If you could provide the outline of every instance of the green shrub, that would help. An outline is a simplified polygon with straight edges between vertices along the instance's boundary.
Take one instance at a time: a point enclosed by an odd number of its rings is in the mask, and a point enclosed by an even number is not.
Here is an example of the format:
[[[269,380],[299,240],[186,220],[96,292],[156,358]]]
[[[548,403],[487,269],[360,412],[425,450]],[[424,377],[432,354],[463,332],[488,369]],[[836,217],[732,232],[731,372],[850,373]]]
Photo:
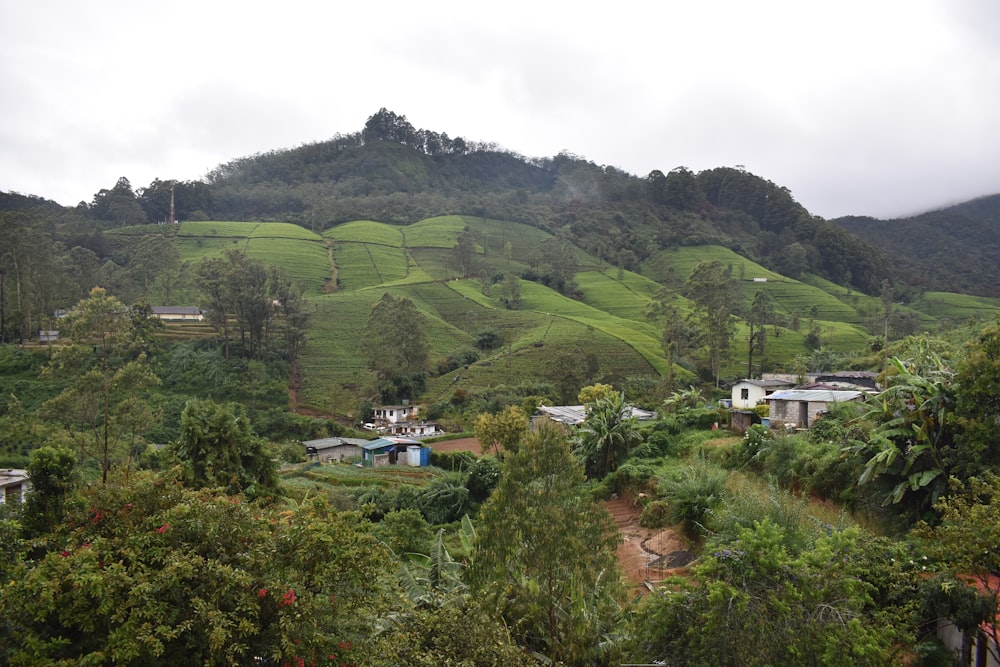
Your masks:
[[[669,519],[671,523],[681,524],[690,535],[704,532],[707,519],[723,500],[727,475],[724,470],[706,463],[700,462],[692,466],[679,470],[670,478],[660,483],[660,495],[670,506]]]
[[[842,421],[830,415],[827,415],[815,421],[808,431],[808,437],[811,443],[829,443],[842,444],[847,434],[847,427]]]
[[[644,445],[656,452],[660,456],[679,456],[677,445],[679,441],[677,436],[679,432],[672,432],[665,428],[658,428],[648,433]],[[633,455],[638,456],[638,448]]]
[[[617,470],[606,477],[606,484],[610,493],[623,494],[629,492],[641,492],[647,490],[651,479],[656,475],[656,465],[647,459],[636,459],[634,456],[621,465]]]
[[[306,461],[306,456],[304,447],[297,442],[286,442],[280,443],[273,443],[270,447],[271,451],[275,458],[284,463],[302,463]]]
[[[641,514],[639,522],[642,527],[653,529],[661,528],[669,524],[671,514],[670,506],[666,501],[660,500],[654,500],[646,505]]]
[[[470,470],[478,458],[471,452],[466,451],[446,452],[439,452],[431,451],[429,459],[430,465],[438,467],[444,470],[453,471],[466,471]]]
[[[502,332],[495,328],[490,328],[476,333],[476,347],[485,351],[498,348],[504,344],[504,338]]]
[[[446,359],[439,360],[436,365],[436,370],[439,375],[450,372],[476,362],[479,358],[479,354],[477,350],[470,348],[465,348],[449,355]]]
[[[466,476],[457,472],[436,480],[419,494],[420,511],[430,525],[439,525],[453,522],[458,520],[467,512],[471,495],[465,484]]]
[[[359,489],[355,497],[355,501],[360,508],[363,515],[372,521],[379,521],[390,512],[394,510],[395,497],[393,492],[381,486],[367,486]]]
[[[652,441],[648,439],[634,448],[629,457],[636,459],[656,459],[661,457],[664,453],[661,447],[660,443]]]
[[[375,535],[395,553],[399,555],[407,553],[427,553],[434,534],[427,522],[419,511],[411,509],[388,512],[374,528]]]
[[[773,433],[759,424],[753,424],[747,429],[738,445],[734,448],[731,465],[738,468],[747,467],[758,470],[762,469],[765,458],[773,445],[775,439]]]
[[[496,487],[500,479],[501,473],[501,464],[495,457],[488,456],[480,458],[473,463],[469,471],[467,486],[472,500],[479,502],[485,501]]]

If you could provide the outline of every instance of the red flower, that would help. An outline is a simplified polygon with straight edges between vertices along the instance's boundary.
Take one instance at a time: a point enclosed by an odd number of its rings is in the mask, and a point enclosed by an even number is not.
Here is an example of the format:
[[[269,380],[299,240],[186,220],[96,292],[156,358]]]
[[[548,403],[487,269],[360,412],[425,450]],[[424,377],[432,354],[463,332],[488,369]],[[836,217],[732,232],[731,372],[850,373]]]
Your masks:
[[[166,523],[156,529],[156,532],[162,534],[166,532],[170,527],[170,523]]]
[[[64,549],[61,553],[61,556],[64,558],[68,557],[70,555],[69,551],[65,550]]]
[[[279,606],[289,606],[293,604],[296,600],[296,596],[293,589],[289,589],[288,592],[283,595],[281,601],[279,601]]]
[[[266,588],[262,588],[258,590],[257,594],[258,598],[265,598],[268,592]]]

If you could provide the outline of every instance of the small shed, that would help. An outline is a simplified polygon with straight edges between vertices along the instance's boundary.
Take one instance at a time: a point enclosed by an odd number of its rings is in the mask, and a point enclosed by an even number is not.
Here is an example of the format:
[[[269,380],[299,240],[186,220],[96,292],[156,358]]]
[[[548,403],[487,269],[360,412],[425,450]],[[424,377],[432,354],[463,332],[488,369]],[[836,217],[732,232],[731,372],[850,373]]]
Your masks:
[[[742,410],[734,409],[730,411],[731,419],[731,427],[736,433],[743,434],[753,423],[761,423],[761,417],[753,410]]]
[[[772,427],[783,426],[787,428],[809,428],[820,415],[828,411],[831,404],[860,400],[865,394],[860,391],[818,390],[806,390],[794,389],[774,393],[765,399],[770,407],[769,416]]]
[[[348,462],[362,459],[362,450],[360,446],[370,441],[366,439],[333,437],[314,440],[303,441],[308,459],[323,462]]]
[[[0,504],[4,504],[10,502],[24,502],[26,493],[30,490],[30,485],[29,476],[26,470],[20,469],[0,469]]]
[[[367,441],[361,445],[362,455],[362,464],[366,467],[378,467],[386,465],[405,464],[409,461],[408,447],[421,447],[421,443],[414,439],[398,437],[385,437]]]

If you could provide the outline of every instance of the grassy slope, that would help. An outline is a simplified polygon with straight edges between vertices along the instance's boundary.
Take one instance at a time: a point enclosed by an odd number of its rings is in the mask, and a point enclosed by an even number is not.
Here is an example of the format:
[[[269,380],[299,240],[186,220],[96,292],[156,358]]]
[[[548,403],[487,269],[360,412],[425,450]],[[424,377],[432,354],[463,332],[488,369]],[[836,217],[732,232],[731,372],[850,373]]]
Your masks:
[[[715,258],[732,267],[745,303],[759,290],[768,290],[780,314],[799,313],[800,330],[781,329],[769,336],[764,364],[781,366],[805,351],[804,336],[815,325],[825,346],[844,352],[862,346],[869,336],[861,324],[879,301],[811,276],[799,282],[776,274],[718,245],[663,250],[643,266],[640,274],[608,268],[596,259],[580,253],[581,271],[575,276],[584,298],[577,302],[536,283],[521,281],[522,307],[517,311],[507,310],[500,301],[501,284],[484,289],[480,279],[457,280],[451,249],[466,226],[477,232],[479,259],[495,273],[524,270],[550,234],[518,223],[450,215],[400,227],[372,221],[356,221],[333,227],[319,236],[297,226],[278,223],[199,222],[182,224],[178,240],[184,260],[195,260],[236,246],[267,262],[284,266],[293,277],[306,282],[314,313],[308,343],[302,357],[300,406],[323,413],[352,418],[360,397],[371,394],[372,378],[357,350],[370,308],[386,290],[409,297],[428,318],[433,362],[474,346],[476,332],[491,328],[502,331],[506,344],[468,367],[428,379],[428,399],[447,397],[458,386],[466,389],[550,378],[555,352],[566,349],[597,353],[603,378],[661,374],[666,370],[655,325],[646,318],[650,300],[664,280],[680,286],[698,262]],[[936,295],[931,302],[943,313],[961,312],[961,308],[996,308],[998,304]],[[745,374],[745,328],[739,328],[735,341],[726,375]],[[323,288],[336,275],[339,287],[328,293]],[[677,303],[685,314],[691,306],[681,297]]]

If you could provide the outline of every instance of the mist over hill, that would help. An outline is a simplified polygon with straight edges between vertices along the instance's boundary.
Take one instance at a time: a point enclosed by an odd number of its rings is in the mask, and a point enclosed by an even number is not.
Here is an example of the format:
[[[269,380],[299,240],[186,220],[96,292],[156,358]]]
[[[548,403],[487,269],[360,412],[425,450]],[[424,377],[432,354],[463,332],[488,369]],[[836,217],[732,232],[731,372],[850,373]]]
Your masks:
[[[1000,195],[993,195],[905,219],[881,220],[864,217],[838,218],[834,223],[879,248],[892,258],[894,277],[912,291],[949,291],[994,297],[1000,296]]]
[[[467,215],[520,222],[560,236],[605,262],[632,271],[660,250],[682,246],[709,244],[726,247],[746,258],[795,279],[810,272],[838,284],[873,295],[895,285],[894,296],[905,301],[918,291],[931,289],[994,296],[999,295],[998,195],[907,219],[888,221],[854,217],[828,221],[810,214],[786,188],[738,167],[721,167],[696,173],[682,166],[639,176],[565,152],[547,158],[529,158],[499,146],[414,127],[405,117],[383,108],[371,116],[361,130],[297,147],[236,158],[213,169],[203,181],[175,182],[157,179],[147,186],[134,188],[127,178],[96,194],[90,203],[66,210],[93,221],[97,229],[170,220],[172,210],[175,220],[290,221],[317,232],[347,221],[371,219],[401,226],[439,215]],[[54,205],[40,198],[13,194],[0,195],[0,208],[7,210]]]

